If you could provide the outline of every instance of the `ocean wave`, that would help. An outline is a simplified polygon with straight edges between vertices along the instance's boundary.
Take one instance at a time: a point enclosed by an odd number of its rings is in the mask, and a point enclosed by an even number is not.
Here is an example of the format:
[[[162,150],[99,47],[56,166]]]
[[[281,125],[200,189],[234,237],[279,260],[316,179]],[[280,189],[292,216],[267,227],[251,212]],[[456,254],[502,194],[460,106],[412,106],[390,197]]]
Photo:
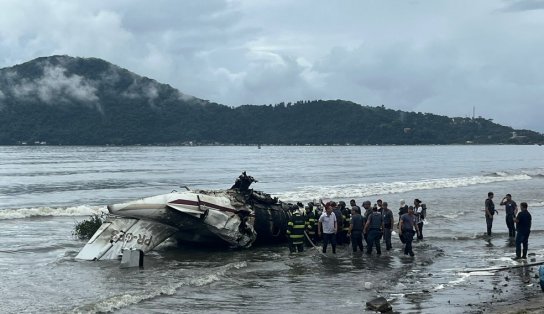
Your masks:
[[[433,214],[432,217],[433,220],[437,219],[454,220],[458,218],[463,217],[474,212],[470,211],[457,211],[459,212],[444,213],[440,214],[440,213]]]
[[[537,201],[533,202],[528,202],[528,206],[530,210],[533,207],[544,207],[544,201]]]
[[[31,208],[9,209],[4,209],[0,210],[0,220],[9,219],[18,219],[34,217],[49,216],[86,216],[95,214],[108,213],[106,206],[94,206],[80,205],[82,206],[68,207],[39,207]]]
[[[522,171],[523,173],[528,175],[532,177],[544,177],[544,168],[539,168],[535,169],[527,169]]]
[[[326,186],[305,186],[293,191],[278,193],[276,194],[281,200],[288,201],[309,200],[322,198],[325,199],[342,199],[354,197],[363,197],[401,193],[420,190],[455,188],[483,184],[498,182],[513,181],[529,180],[533,178],[526,174],[518,174],[516,175],[495,173],[495,175],[451,178],[427,179],[411,181],[384,182],[368,184],[357,184]]]
[[[154,289],[145,289],[136,293],[115,295],[99,301],[95,303],[83,305],[72,310],[71,313],[95,313],[112,312],[140,302],[154,298],[163,295],[174,295],[178,289],[184,286],[190,286],[199,287],[207,285],[220,280],[225,276],[228,271],[235,269],[239,269],[247,267],[247,262],[242,262],[230,263],[207,271],[207,274],[183,280],[175,280],[162,286],[157,287]]]

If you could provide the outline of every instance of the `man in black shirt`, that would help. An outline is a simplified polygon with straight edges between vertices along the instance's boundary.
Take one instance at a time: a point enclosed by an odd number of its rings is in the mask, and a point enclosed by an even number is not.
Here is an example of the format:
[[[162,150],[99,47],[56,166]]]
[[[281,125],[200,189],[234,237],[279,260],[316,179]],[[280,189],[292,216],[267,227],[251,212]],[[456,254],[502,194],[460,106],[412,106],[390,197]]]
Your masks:
[[[485,214],[487,229],[487,235],[490,236],[491,234],[492,227],[493,223],[493,216],[495,213],[495,207],[492,199],[494,195],[493,192],[488,192],[488,197],[485,201]]]
[[[372,249],[375,244],[376,250],[378,255],[382,254],[381,253],[380,239],[382,235],[383,229],[383,215],[379,212],[377,207],[374,208],[372,214],[368,218],[363,231],[367,234],[367,247],[366,254],[371,256]]]
[[[364,226],[363,223],[363,218],[361,215],[361,211],[358,206],[354,205],[352,209],[351,221],[348,233],[351,237],[351,241],[352,247],[353,252],[357,252],[357,247],[360,249],[361,253],[364,249],[362,239],[363,241],[363,230]]]
[[[517,216],[515,220],[517,226],[516,249],[516,260],[521,258],[525,259],[527,258],[528,242],[531,227],[532,219],[531,215],[528,211],[528,206],[526,202],[522,202],[520,205],[521,211]],[[523,255],[521,255],[521,247],[523,243]]]

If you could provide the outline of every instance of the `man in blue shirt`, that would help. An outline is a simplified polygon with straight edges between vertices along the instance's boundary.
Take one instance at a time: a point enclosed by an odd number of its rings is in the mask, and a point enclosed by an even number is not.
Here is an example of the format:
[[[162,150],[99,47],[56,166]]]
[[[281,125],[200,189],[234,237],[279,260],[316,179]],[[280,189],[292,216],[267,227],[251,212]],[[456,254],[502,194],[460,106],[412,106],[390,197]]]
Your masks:
[[[518,211],[516,202],[512,200],[511,195],[512,194],[506,194],[506,195],[502,200],[500,204],[501,206],[505,205],[505,216],[506,224],[508,228],[509,232],[509,237],[513,238],[515,237],[515,233],[516,231],[514,223],[514,219],[516,216]]]
[[[404,254],[406,255],[415,256],[412,248],[412,243],[414,235],[418,231],[418,227],[416,223],[416,219],[414,214],[414,210],[413,206],[408,206],[408,213],[402,215],[400,219],[399,234],[404,238],[405,242]]]

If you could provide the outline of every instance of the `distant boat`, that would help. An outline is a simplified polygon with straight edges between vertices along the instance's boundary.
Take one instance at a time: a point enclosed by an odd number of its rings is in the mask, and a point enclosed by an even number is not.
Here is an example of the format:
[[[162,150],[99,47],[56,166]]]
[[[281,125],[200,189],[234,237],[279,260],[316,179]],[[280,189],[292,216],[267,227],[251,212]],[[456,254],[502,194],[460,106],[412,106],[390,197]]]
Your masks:
[[[261,149],[261,145],[259,143],[258,145],[258,149]]]

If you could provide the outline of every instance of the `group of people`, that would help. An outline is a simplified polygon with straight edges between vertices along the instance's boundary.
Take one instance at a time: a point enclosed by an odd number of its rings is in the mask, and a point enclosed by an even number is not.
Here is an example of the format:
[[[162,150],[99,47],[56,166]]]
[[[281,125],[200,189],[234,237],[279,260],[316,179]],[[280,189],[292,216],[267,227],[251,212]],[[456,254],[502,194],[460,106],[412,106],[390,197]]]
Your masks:
[[[509,238],[515,238],[516,254],[515,259],[527,259],[528,239],[530,234],[532,219],[531,215],[528,210],[528,206],[526,202],[520,203],[520,210],[518,213],[518,207],[515,201],[512,200],[511,194],[506,194],[500,202],[500,206],[505,206],[505,220],[509,233]],[[487,229],[487,235],[491,236],[494,215],[498,214],[493,201],[494,193],[489,191],[488,197],[485,201],[485,214]]]
[[[326,254],[329,243],[332,248],[332,253],[335,254],[337,245],[351,244],[353,252],[364,251],[364,242],[366,242],[366,254],[371,255],[374,248],[377,254],[381,255],[381,239],[383,238],[386,250],[391,250],[392,246],[391,239],[393,228],[397,227],[400,240],[404,245],[404,255],[415,256],[411,245],[416,235],[418,240],[423,240],[423,232],[426,215],[426,205],[416,198],[413,202],[413,206],[409,206],[401,199],[398,215],[399,219],[396,226],[393,213],[386,202],[379,200],[372,207],[370,201],[363,201],[361,210],[354,199],[350,200],[349,209],[344,201],[323,203],[309,202],[306,207],[300,202],[292,208],[292,214],[288,224],[289,247],[291,252],[303,252],[305,239],[312,244],[322,243],[322,252]],[[499,206],[505,206],[505,220],[511,239],[515,238],[516,252],[516,259],[526,259],[532,219],[526,202],[520,203],[520,210],[510,194],[506,194]],[[498,214],[493,201],[494,193],[489,191],[488,197],[485,201],[485,215],[487,227],[487,235],[491,236],[494,215]]]
[[[292,214],[288,224],[289,247],[291,252],[297,251],[302,252],[304,248],[305,236],[310,244],[322,243],[322,252],[326,254],[329,243],[332,248],[332,253],[335,254],[337,245],[351,244],[353,252],[364,251],[364,241],[367,245],[366,254],[371,255],[374,248],[377,254],[381,255],[381,239],[384,239],[386,250],[392,250],[391,236],[394,228],[398,228],[398,234],[404,246],[404,254],[413,256],[412,243],[415,234],[419,240],[423,240],[423,227],[426,215],[426,206],[418,199],[414,199],[413,206],[409,206],[401,199],[398,215],[398,224],[395,224],[394,215],[387,202],[379,200],[372,207],[370,201],[364,201],[361,209],[353,198],[347,208],[345,201],[323,203],[311,202],[304,206],[301,202],[292,208]]]

